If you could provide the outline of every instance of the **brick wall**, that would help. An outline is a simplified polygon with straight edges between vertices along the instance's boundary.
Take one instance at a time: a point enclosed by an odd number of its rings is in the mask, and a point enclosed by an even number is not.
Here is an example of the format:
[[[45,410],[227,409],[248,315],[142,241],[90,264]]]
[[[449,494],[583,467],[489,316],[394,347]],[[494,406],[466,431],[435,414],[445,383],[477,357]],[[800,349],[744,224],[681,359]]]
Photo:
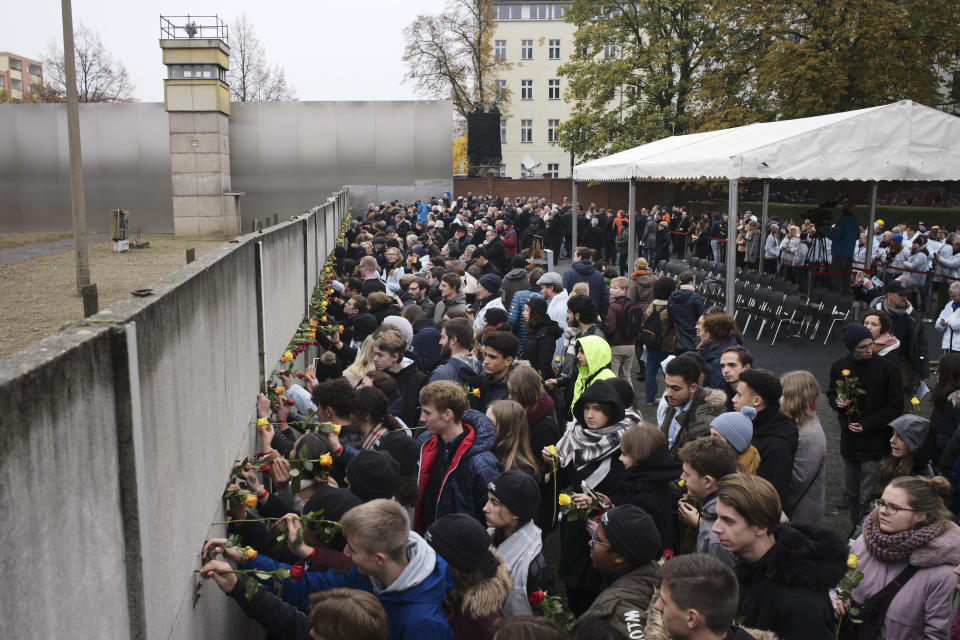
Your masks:
[[[549,177],[528,179],[496,178],[491,174],[482,178],[454,178],[454,197],[465,195],[469,192],[475,195],[498,195],[506,199],[511,199],[521,196],[544,198],[549,202],[561,202],[565,197],[569,199],[571,195],[571,182],[567,179],[553,179]],[[624,182],[588,183],[578,181],[578,199],[584,207],[592,203],[603,208],[626,209],[628,202],[628,185]],[[651,203],[660,202],[663,196],[663,185],[659,183],[637,183],[637,203],[638,209]]]

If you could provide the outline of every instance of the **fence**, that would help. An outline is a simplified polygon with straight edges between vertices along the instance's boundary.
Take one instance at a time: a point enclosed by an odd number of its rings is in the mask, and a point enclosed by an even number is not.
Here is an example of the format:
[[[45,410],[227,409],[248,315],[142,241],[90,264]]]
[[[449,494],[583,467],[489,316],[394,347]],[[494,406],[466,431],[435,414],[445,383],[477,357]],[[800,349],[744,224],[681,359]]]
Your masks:
[[[0,593],[0,616],[8,637],[152,638],[248,638],[262,635],[213,584],[205,585],[206,596],[192,609],[192,591],[202,542],[216,531],[208,524],[221,518],[221,495],[234,460],[248,454],[254,446],[254,396],[302,319],[326,256],[333,250],[339,225],[347,211],[348,192],[342,191],[308,213],[259,233],[243,236],[160,281],[152,297],[122,302],[0,362],[0,507],[6,522],[0,534],[0,574],[7,583]]]

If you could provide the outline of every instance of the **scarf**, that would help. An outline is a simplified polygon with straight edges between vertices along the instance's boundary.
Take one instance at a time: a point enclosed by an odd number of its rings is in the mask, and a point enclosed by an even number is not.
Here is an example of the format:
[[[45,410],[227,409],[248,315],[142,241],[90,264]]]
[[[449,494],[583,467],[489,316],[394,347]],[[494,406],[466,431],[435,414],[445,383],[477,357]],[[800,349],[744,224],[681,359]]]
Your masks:
[[[880,531],[879,526],[875,521],[875,517],[871,515],[864,522],[863,536],[867,549],[872,556],[883,561],[894,561],[907,558],[914,552],[945,532],[947,525],[947,521],[940,521],[918,529],[913,529],[893,534],[887,534]]]
[[[526,410],[527,421],[529,426],[533,426],[555,409],[555,405],[551,397],[548,393],[544,392],[540,397],[537,402]]]
[[[896,337],[889,333],[883,333],[874,340],[872,347],[874,355],[886,355],[887,353],[900,345],[900,341]]]
[[[372,450],[377,440],[389,432],[388,426],[381,424],[372,428],[362,442],[361,447],[362,450]]]
[[[609,472],[612,455],[619,451],[621,435],[632,422],[626,419],[596,430],[588,429],[574,421],[568,427],[556,446],[560,462],[563,467],[572,462],[579,472],[589,465],[599,462],[599,466],[590,474],[586,481],[591,488],[595,488]]]
[[[650,272],[647,270],[636,270],[631,274],[630,279],[632,280],[642,275],[646,275]]]

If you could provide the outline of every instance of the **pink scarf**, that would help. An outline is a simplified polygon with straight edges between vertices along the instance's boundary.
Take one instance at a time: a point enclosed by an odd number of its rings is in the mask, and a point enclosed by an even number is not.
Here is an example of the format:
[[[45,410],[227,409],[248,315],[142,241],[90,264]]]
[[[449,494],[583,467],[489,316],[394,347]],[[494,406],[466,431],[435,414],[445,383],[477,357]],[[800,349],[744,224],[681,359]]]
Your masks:
[[[863,536],[868,552],[874,557],[883,561],[894,561],[907,558],[916,550],[924,546],[937,537],[943,534],[947,526],[946,521],[940,521],[917,529],[913,529],[893,534],[886,534],[880,530],[875,517],[873,514],[864,521]]]

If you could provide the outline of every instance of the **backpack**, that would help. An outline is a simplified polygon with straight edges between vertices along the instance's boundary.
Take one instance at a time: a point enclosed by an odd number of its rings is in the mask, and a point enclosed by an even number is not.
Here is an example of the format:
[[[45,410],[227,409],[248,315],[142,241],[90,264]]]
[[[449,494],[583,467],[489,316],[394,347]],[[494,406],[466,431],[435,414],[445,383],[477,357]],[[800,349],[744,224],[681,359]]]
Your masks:
[[[618,319],[618,330],[624,338],[631,339],[635,339],[642,333],[644,324],[643,318],[644,312],[643,308],[627,300],[624,304]]]
[[[642,323],[642,327],[637,337],[639,342],[649,349],[660,349],[663,341],[663,334],[661,324],[661,313],[667,306],[660,307],[659,310],[656,305],[652,305],[652,313]]]

